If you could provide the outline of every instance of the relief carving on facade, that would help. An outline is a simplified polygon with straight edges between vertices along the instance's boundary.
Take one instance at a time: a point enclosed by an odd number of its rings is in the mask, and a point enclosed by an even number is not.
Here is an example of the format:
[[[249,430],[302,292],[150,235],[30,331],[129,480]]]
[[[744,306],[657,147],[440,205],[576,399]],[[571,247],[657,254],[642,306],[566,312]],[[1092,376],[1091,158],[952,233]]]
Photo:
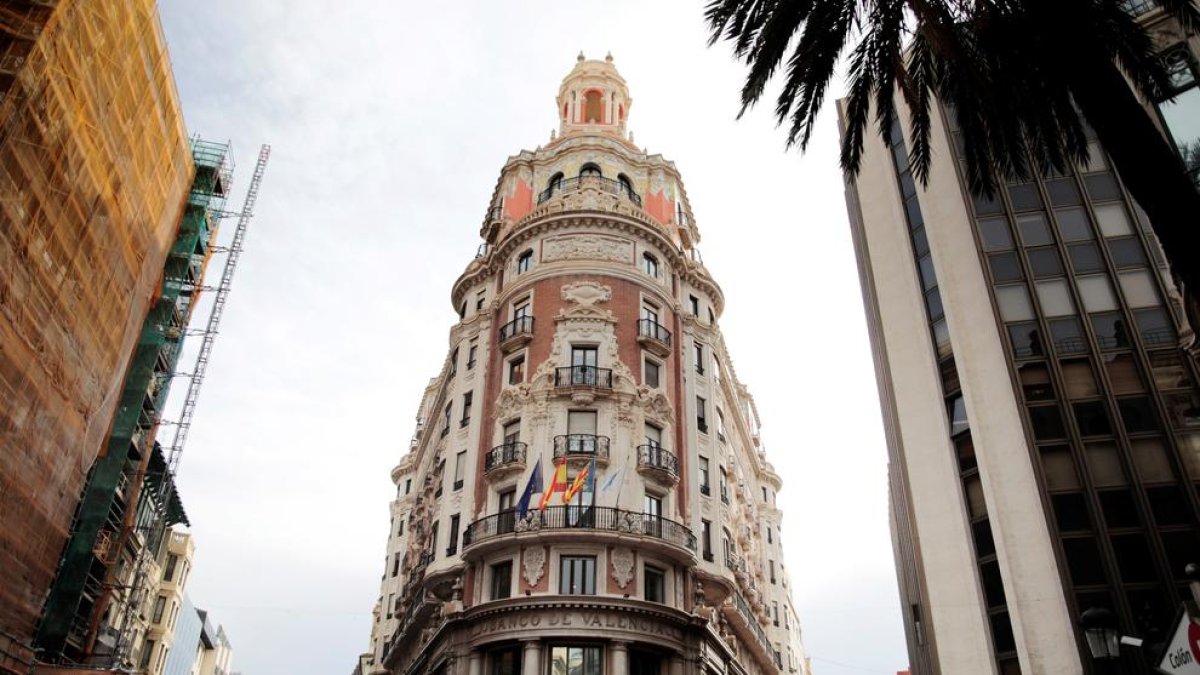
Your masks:
[[[529,586],[536,586],[544,574],[545,570],[545,549],[540,546],[525,548],[523,551],[523,565],[524,577]]]
[[[619,587],[623,589],[629,584],[633,577],[634,557],[632,550],[625,548],[614,548],[611,558],[613,571],[612,577]]]
[[[581,259],[611,261],[632,264],[634,248],[632,241],[600,235],[588,234],[586,235],[567,235],[544,240],[543,249],[543,260],[547,262],[559,260],[577,260]]]

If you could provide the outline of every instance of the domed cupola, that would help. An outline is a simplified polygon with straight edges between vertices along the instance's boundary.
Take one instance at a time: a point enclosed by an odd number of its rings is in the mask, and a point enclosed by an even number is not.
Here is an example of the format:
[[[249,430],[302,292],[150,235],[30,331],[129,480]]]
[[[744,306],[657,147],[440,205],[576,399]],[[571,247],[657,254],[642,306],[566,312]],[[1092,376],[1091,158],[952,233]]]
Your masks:
[[[560,122],[559,135],[565,136],[577,133],[606,132],[624,138],[627,117],[632,103],[626,83],[614,66],[612,54],[607,55],[604,60],[587,60],[581,51],[578,57],[576,65],[563,81],[556,100]]]

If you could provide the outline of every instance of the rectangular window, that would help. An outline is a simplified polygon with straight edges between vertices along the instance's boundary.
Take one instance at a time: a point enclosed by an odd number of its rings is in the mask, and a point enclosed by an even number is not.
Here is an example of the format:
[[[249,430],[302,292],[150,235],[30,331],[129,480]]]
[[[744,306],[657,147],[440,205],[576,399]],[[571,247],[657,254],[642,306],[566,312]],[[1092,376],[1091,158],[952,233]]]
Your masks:
[[[718,440],[724,442],[726,439],[726,429],[724,416],[722,411],[719,407],[715,409],[717,420],[717,432]]]
[[[578,434],[595,435],[597,427],[597,415],[596,411],[588,410],[582,411],[568,411],[568,434],[573,435]]]
[[[596,347],[580,347],[572,346],[572,354],[571,365],[575,367],[588,367],[595,368],[598,364],[598,351]]]
[[[436,555],[440,522],[435,520],[430,529],[430,547],[429,551],[431,555]]]
[[[444,424],[441,433],[442,438],[449,433],[451,426],[452,403],[447,403],[447,404],[444,410]]]
[[[461,519],[459,514],[455,514],[451,516],[450,524],[449,543],[447,550],[447,555],[454,555],[457,551],[460,526]]]
[[[599,646],[553,646],[550,653],[551,661],[550,673],[554,675],[601,675],[603,671],[601,659],[603,647]]]
[[[595,581],[596,558],[592,556],[561,556],[560,561],[559,594],[595,595]]]
[[[662,448],[662,429],[652,424],[648,423],[644,425],[644,431],[646,442],[646,444],[654,448]]]
[[[467,369],[470,370],[475,367],[477,360],[477,355],[478,345],[477,340],[472,340],[469,346],[467,363],[466,364]]]
[[[460,423],[460,427],[466,427],[470,422],[473,399],[473,392],[468,392],[463,395],[463,403]]]
[[[405,528],[405,522],[402,517],[399,523],[397,530],[397,536],[400,537],[404,536]]]
[[[646,274],[657,279],[659,270],[657,259],[652,255],[646,252],[643,256],[643,268]]]
[[[704,373],[704,348],[702,344],[694,341],[694,365],[697,373],[702,374]]]
[[[521,422],[519,418],[504,425],[503,430],[503,443],[506,445],[510,445],[519,441],[521,426]]]
[[[710,484],[710,467],[709,458],[701,456],[699,459],[700,483],[700,493],[706,495],[710,494],[711,489]]]
[[[524,273],[530,270],[532,265],[533,254],[533,250],[527,250],[520,255],[517,262],[517,273],[519,274]]]
[[[772,601],[773,623],[777,628],[780,624],[779,615],[779,606],[777,601]]]
[[[152,623],[159,624],[162,619],[165,607],[166,597],[164,596],[159,596],[155,602],[152,615]]]
[[[767,536],[768,544],[773,544],[773,528],[768,525],[766,528],[766,532]]]
[[[510,360],[508,371],[508,384],[515,385],[523,383],[525,379],[525,356],[519,356]]]
[[[665,572],[661,569],[647,565],[644,569],[644,590],[645,600],[658,603],[665,603]]]
[[[475,308],[476,312],[482,311],[484,307],[486,300],[486,294],[481,291],[476,294],[476,303]]]
[[[405,493],[406,495],[411,493],[412,478],[408,479],[406,479],[405,484]]]
[[[659,311],[657,306],[647,302],[642,305],[640,318],[645,321],[651,322],[654,324],[659,324]]]
[[[702,397],[696,396],[697,416],[697,427],[700,432],[707,433],[708,429],[707,420],[707,407],[706,400]]]
[[[458,490],[463,487],[465,474],[467,455],[467,451],[461,451],[456,454],[456,461],[455,465],[453,489]]]
[[[516,301],[513,306],[513,320],[519,320],[532,316],[531,306],[528,298],[523,298],[523,299]]]
[[[164,574],[164,581],[169,582],[173,580],[178,561],[178,556],[174,554],[169,554]]]
[[[766,503],[769,501],[768,490],[767,486],[762,486],[761,489],[763,502]]]
[[[776,577],[775,567],[775,563],[772,559],[769,563],[769,567],[770,583],[775,584],[777,580]]]
[[[449,370],[448,375],[452,377],[456,375],[457,369],[457,365],[459,354],[459,349],[456,347],[452,352],[450,357]]]
[[[660,367],[658,363],[647,358],[644,362],[644,382],[648,387],[655,388],[660,388]]]
[[[712,523],[708,520],[702,520],[702,549],[704,560],[711,562],[713,560],[712,537]]]
[[[398,576],[399,571],[401,562],[401,554],[396,552],[393,556],[393,564],[392,569],[391,576],[394,577]]]
[[[145,669],[149,664],[152,657],[155,646],[155,640],[146,640],[143,646],[140,658],[140,668]]]
[[[394,617],[395,607],[395,594],[389,594],[386,605],[386,618],[390,619]]]
[[[719,472],[720,486],[720,495],[722,500],[725,504],[729,504],[730,500],[728,488],[728,479],[724,467],[721,467]]]
[[[491,565],[490,569],[491,573],[491,580],[490,599],[497,600],[508,598],[511,596],[511,585],[513,564],[511,560]]]
[[[693,295],[689,296],[690,309],[693,316],[700,316],[700,306],[699,299]]]

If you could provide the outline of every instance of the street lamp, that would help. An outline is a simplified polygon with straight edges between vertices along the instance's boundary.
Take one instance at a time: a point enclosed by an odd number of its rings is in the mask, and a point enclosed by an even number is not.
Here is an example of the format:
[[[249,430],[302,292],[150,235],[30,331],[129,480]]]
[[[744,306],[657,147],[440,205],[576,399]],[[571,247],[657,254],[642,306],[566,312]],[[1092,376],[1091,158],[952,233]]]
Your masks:
[[[1116,616],[1111,611],[1101,608],[1089,608],[1082,613],[1079,622],[1083,630],[1090,654],[1094,660],[1102,662],[1114,662],[1120,658],[1120,647],[1121,637]]]

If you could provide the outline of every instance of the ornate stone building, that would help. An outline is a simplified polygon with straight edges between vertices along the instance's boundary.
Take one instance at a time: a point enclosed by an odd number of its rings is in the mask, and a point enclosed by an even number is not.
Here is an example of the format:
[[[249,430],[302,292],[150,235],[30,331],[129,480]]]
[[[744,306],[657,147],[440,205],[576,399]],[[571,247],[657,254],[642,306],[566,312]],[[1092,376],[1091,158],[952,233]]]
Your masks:
[[[717,324],[726,299],[698,256],[699,235],[675,165],[635,147],[625,126],[633,100],[611,61],[579,58],[555,99],[560,125],[547,146],[510,157],[503,169],[481,232],[485,244],[452,288],[460,320],[451,330],[447,361],[425,391],[411,448],[391,474],[398,490],[369,653],[357,664],[360,673],[495,675],[748,674],[809,673],[780,546],[779,477],[765,457],[752,398],[737,378]],[[559,465],[577,491],[568,503],[550,487]]]

